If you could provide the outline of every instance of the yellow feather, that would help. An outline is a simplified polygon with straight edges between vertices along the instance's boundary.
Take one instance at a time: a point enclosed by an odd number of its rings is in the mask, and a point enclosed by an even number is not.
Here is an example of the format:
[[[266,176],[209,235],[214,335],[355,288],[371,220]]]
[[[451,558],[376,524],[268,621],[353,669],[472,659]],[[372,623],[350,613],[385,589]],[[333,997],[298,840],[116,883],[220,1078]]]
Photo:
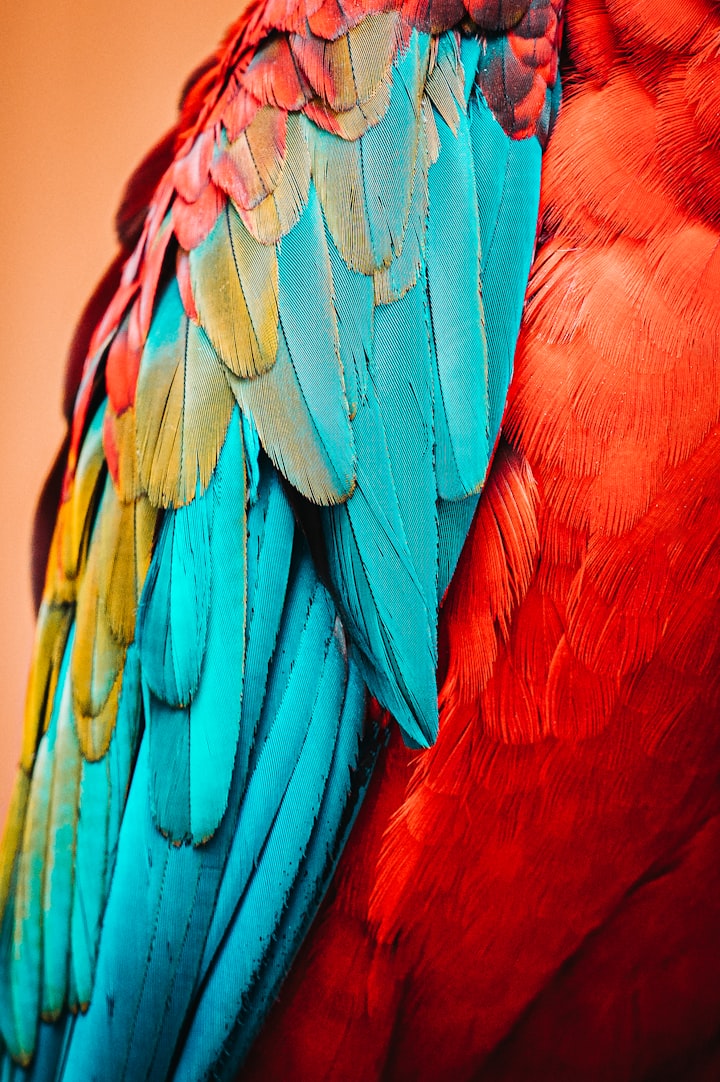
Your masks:
[[[421,120],[422,85],[427,68],[429,47],[413,39],[406,53],[391,74],[394,82],[389,109],[377,127],[368,127],[357,140],[347,140],[317,127],[312,121],[311,109],[304,124],[311,159],[312,174],[328,228],[345,262],[355,270],[368,275],[388,266],[400,253],[409,215]]]
[[[11,1054],[22,1063],[28,1063],[34,1050],[40,992],[40,975],[42,952],[41,906],[51,784],[51,763],[46,736],[40,742],[30,790],[17,869],[17,877],[14,898],[14,916],[13,939],[10,961],[10,984],[16,1028],[17,1047],[10,1048]]]
[[[307,202],[310,179],[310,158],[298,114],[289,114],[287,120],[286,151],[279,180],[273,192],[251,209],[238,208],[241,217],[250,233],[264,245],[274,244],[296,224]]]
[[[84,438],[76,469],[69,500],[68,514],[61,533],[63,546],[62,563],[65,575],[69,579],[76,579],[86,557],[96,500],[98,496],[98,481],[105,462],[102,441],[102,425],[93,423]]]
[[[427,152],[429,165],[433,164],[437,161],[440,151],[440,139],[432,105],[428,97],[424,95],[422,101],[422,118],[427,144]]]
[[[56,691],[58,679],[67,640],[72,624],[75,610],[74,606],[43,601],[39,610],[30,675],[25,704],[25,716],[21,757],[21,767],[29,773],[34,763],[39,737],[46,730]]]
[[[278,274],[276,253],[273,246],[260,244],[249,232],[232,203],[228,201],[209,237],[189,254],[193,292],[201,323],[220,357],[230,370],[239,376],[250,377],[270,369],[275,361],[278,339]]]
[[[54,604],[73,604],[76,596],[76,584],[75,577],[68,574],[68,565],[75,572],[78,561],[72,550],[72,491],[74,486],[71,485],[68,497],[60,503],[58,510],[47,563],[43,594],[43,601]]]
[[[308,79],[320,98],[335,111],[347,111],[370,98],[389,71],[399,43],[400,17],[398,12],[386,12],[368,16],[346,34],[334,41],[327,41],[310,36],[292,35],[290,39],[291,47]]]
[[[305,122],[312,166],[312,175],[329,229],[342,256],[350,267],[365,274],[373,274],[377,267],[366,210],[360,141],[349,142],[320,133],[311,122]]]
[[[350,141],[360,138],[370,127],[378,123],[386,113],[390,102],[391,79],[388,74],[367,101],[358,104],[346,111],[336,112],[323,102],[313,102],[305,111],[307,116],[320,126]]]
[[[106,754],[110,745],[116,722],[121,688],[125,649],[123,647],[117,675],[106,700],[94,715],[78,708],[78,703],[74,702],[74,715],[76,729],[83,757],[92,762],[102,759]]]
[[[430,73],[425,84],[425,93],[447,125],[457,135],[460,120],[459,107],[465,112],[464,87],[464,74],[462,64],[456,49],[442,52]]]
[[[154,353],[152,365],[141,366],[135,406],[140,483],[154,506],[175,507],[189,503],[195,497],[198,481],[203,491],[208,484],[223,444],[234,403],[225,375],[225,370],[204,331],[183,315],[179,336]]]
[[[230,375],[229,379],[240,408],[252,416],[264,448],[280,472],[306,497],[319,504],[329,505],[343,502],[350,497],[355,486],[354,476],[342,478],[339,484],[334,476],[296,377],[284,338],[281,339],[277,362],[273,370],[252,380],[242,380]]]
[[[82,751],[86,758],[93,760],[101,758],[107,749],[113,729],[126,646],[113,635],[107,610],[100,597],[99,586],[100,552],[94,535],[91,545],[85,575],[78,593],[76,633],[71,662],[71,676],[73,692],[73,704]]]
[[[260,108],[251,122],[235,141],[228,145],[225,152],[233,162],[247,190],[246,195],[238,204],[243,209],[251,209],[256,206],[275,189],[282,173],[284,155],[283,140],[287,113],[269,106]]]
[[[400,14],[396,10],[368,16],[348,32],[347,37],[352,77],[356,93],[356,101],[349,104],[361,104],[369,99],[377,89],[379,83],[386,79],[395,58],[397,50],[401,43],[402,28]]]
[[[9,894],[23,832],[30,788],[30,778],[26,770],[21,769],[17,772],[8,813],[0,845],[0,922],[2,921]]]
[[[105,417],[104,437],[107,438],[111,429],[117,452],[118,469],[117,486],[119,498],[127,504],[137,498],[142,492],[138,474],[136,428],[136,411],[134,406],[129,407],[119,415],[114,414],[108,405]]]
[[[81,760],[77,738],[73,728],[70,689],[66,681],[57,717],[57,728],[52,758],[52,779],[43,888],[43,989],[41,1003],[41,1017],[46,1021],[54,1021],[59,1017],[66,1000],[67,984],[67,963],[58,965],[61,959],[65,959],[69,948],[73,874],[68,850],[74,851],[80,786]],[[60,940],[50,943],[50,927],[54,936],[60,936]]]
[[[111,633],[118,642],[127,645],[134,640],[137,610],[140,596],[150,563],[157,511],[144,496],[129,504],[120,503],[109,478],[98,518],[98,566],[97,570],[99,603],[106,613]]]

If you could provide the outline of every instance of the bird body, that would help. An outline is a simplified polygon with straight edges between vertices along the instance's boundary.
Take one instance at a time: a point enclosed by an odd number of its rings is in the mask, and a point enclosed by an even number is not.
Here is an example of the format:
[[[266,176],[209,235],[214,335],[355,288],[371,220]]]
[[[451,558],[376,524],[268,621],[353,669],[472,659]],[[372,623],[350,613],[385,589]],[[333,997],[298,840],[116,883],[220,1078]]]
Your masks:
[[[515,349],[537,229],[542,153],[559,104],[560,3],[287,4],[248,3],[218,51],[185,86],[178,123],[132,178],[117,220],[122,249],[81,321],[68,368],[69,437],[45,505],[54,524],[41,603],[21,767],[0,864],[0,1025],[7,1050],[3,1078],[344,1078],[645,1078],[711,1066],[718,1021],[714,845],[717,840],[717,448],[717,193],[714,186],[717,14],[669,10],[661,28],[644,5],[574,3],[567,12],[566,102],[546,157],[540,240],[516,357]]]

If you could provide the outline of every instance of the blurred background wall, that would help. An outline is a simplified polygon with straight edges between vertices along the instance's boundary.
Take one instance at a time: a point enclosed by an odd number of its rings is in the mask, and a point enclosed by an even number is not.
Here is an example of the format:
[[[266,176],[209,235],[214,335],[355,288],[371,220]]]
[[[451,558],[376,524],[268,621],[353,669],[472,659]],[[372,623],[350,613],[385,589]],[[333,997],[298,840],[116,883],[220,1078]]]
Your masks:
[[[29,572],[30,531],[35,500],[62,435],[60,400],[64,358],[78,313],[116,249],[111,224],[124,181],[142,155],[172,123],[178,94],[187,74],[212,50],[239,8],[239,0],[7,0],[2,0],[0,27],[0,496],[0,815],[3,822],[19,748],[24,697],[33,633]]]

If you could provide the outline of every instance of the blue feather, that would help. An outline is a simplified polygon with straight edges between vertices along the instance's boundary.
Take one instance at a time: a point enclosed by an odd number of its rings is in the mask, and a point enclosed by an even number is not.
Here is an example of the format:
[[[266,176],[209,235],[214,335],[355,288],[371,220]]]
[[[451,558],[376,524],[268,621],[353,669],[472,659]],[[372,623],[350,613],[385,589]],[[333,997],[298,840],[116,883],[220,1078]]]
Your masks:
[[[173,706],[186,706],[197,691],[205,651],[210,603],[210,575],[208,509],[209,498],[198,493],[189,505],[165,513],[139,606],[137,636],[144,681],[154,696]]]
[[[298,758],[301,753],[313,715],[314,705],[323,671],[322,661],[328,646],[328,637],[332,630],[331,617],[327,593],[314,581],[303,624],[291,647],[293,656],[288,680],[264,740],[257,743],[257,754],[249,780],[204,953],[203,970],[207,970],[222,941],[226,929],[256,866]]]
[[[378,734],[371,733],[358,742],[357,718],[364,714],[365,691],[359,668],[351,656],[349,662],[348,682],[330,774],[314,830],[304,858],[302,874],[297,877],[284,911],[275,937],[255,978],[252,995],[237,1019],[222,1049],[222,1076],[228,1080],[235,1078],[261,1027],[266,1012],[275,1000],[287,971],[287,959],[294,956],[304,937],[309,913],[314,913],[323,897],[320,885],[328,881],[336,866],[359,809],[380,745]],[[348,787],[348,766],[356,777]],[[337,827],[337,808],[345,809]]]
[[[340,594],[353,641],[359,646],[363,656],[363,673],[371,691],[393,714],[411,741],[426,745],[434,740],[437,730],[437,694],[435,678],[435,642],[426,589],[411,556],[399,507],[397,490],[391,472],[383,422],[374,391],[369,391],[367,402],[360,407],[353,423],[358,453],[358,484],[349,503],[324,511],[324,530],[332,579]],[[403,341],[397,342],[396,364],[401,368],[411,361],[402,355]],[[412,485],[414,478],[403,478],[401,483]]]
[[[437,576],[437,531],[435,519],[435,507],[437,496],[433,423],[433,396],[432,363],[429,339],[430,323],[424,279],[397,301],[377,308],[376,313],[374,359],[371,368],[371,381],[379,406],[385,445],[405,540],[425,601],[431,626],[435,624],[435,591]],[[370,472],[371,462],[366,458],[366,467]]]
[[[186,1077],[203,1077],[222,1053],[228,1034],[247,1002],[265,958],[273,948],[293,887],[304,868],[305,855],[312,838],[332,764],[345,694],[346,662],[333,626],[334,610],[324,589],[319,586],[286,697],[286,719],[278,717],[276,730],[268,740],[249,785],[245,806],[253,811],[241,814],[223,884],[231,882],[240,899],[231,925],[222,941],[222,951],[215,956],[179,1064],[179,1072]],[[335,806],[321,836],[327,853],[331,850],[339,816],[345,804],[349,778],[346,760],[341,767],[346,779],[339,808]],[[296,720],[292,727],[303,738],[290,753],[282,733],[287,733],[291,715],[305,709],[309,697],[310,717]],[[345,725],[359,737],[363,723],[363,698],[354,717],[344,717]],[[261,1002],[248,1025],[250,1037],[257,1030],[269,1003]],[[326,869],[327,859],[315,871],[312,882],[317,885]],[[307,925],[308,913],[304,911],[300,923]]]
[[[3,1019],[3,1031],[9,1045],[11,1033],[16,1037],[16,1046],[9,1049],[22,1060],[27,1059],[33,1048],[41,1003],[42,977],[42,910],[46,847],[51,794],[54,748],[62,695],[61,691],[55,697],[49,727],[39,743],[33,773],[33,783],[29,799],[23,840],[24,848],[19,860],[15,893],[14,925],[8,950],[9,960],[10,1005],[11,1016]],[[62,690],[67,679],[71,650],[66,647],[58,685]]]
[[[54,854],[54,859],[46,864],[42,888],[43,983],[41,1006],[43,1018],[56,1019],[65,1004],[68,988],[70,935],[73,894],[74,863],[81,763],[80,749],[73,725],[71,688],[66,681],[58,695],[59,707],[53,720],[55,728],[54,739],[49,739],[48,753],[52,756],[53,770],[49,816],[47,846]]]
[[[245,474],[241,428],[238,415],[229,426],[227,438],[214,475],[205,493],[187,507],[167,512],[161,533],[173,537],[173,545],[157,545],[141,605],[140,651],[143,674],[146,717],[150,735],[150,763],[154,807],[159,827],[176,840],[202,841],[214,832],[225,810],[239,737],[244,657],[246,580],[245,557]],[[178,656],[202,663],[197,691],[188,704],[180,707],[170,696],[159,697],[150,684],[158,669],[151,647],[171,634],[177,645],[170,658],[176,672]],[[179,599],[187,605],[191,619],[182,622],[182,605],[165,603],[174,582],[197,584],[195,590],[178,588]],[[196,633],[203,621],[196,617],[202,605],[209,612],[206,643],[198,659],[200,637]],[[165,614],[178,616],[178,626],[171,628]],[[209,583],[209,592],[203,596],[197,585]],[[148,656],[154,663],[146,675],[145,665]],[[170,584],[161,593],[158,582]],[[182,636],[190,635],[188,645]]]
[[[488,369],[480,288],[480,248],[477,203],[468,120],[460,113],[457,135],[437,113],[436,120],[441,146],[439,157],[428,173],[429,211],[427,242],[427,273],[432,331],[437,367],[436,419],[439,493],[443,499],[459,499],[478,491],[485,478],[494,437],[488,433]]]
[[[340,497],[350,494],[354,480],[354,447],[339,351],[338,331],[332,299],[333,293],[331,268],[321,210],[315,187],[310,184],[307,204],[297,224],[280,242],[278,249],[278,303],[280,322],[293,368],[316,430],[316,437],[322,444],[335,472],[337,492]]]
[[[358,141],[360,147],[367,215],[372,246],[378,267],[386,265],[401,252],[408,220],[418,144],[422,90],[421,78],[424,74],[430,46],[430,36],[413,31],[406,49],[400,53],[393,67],[390,104],[382,123],[370,127]]]
[[[279,482],[261,460],[258,496],[247,517],[249,617],[246,628],[246,663],[259,688],[243,707],[243,740],[253,743],[248,778],[240,756],[236,759],[226,813],[212,838],[202,846],[175,846],[157,832],[149,807],[148,790],[152,783],[151,739],[143,738],[123,820],[115,872],[103,926],[93,997],[87,1014],[74,1019],[63,1078],[68,1082],[83,1078],[89,1061],[100,1079],[162,1079],[175,1070],[182,1078],[185,1058],[196,1055],[194,1022],[185,1041],[186,1018],[207,1018],[214,1028],[229,1004],[226,970],[231,971],[233,992],[259,1027],[280,973],[285,972],[325,890],[366,777],[353,777],[364,720],[364,693],[355,667],[348,668],[344,638],[331,597],[318,580]],[[233,485],[225,484],[240,448],[239,425],[231,424],[237,446],[222,451],[218,472],[204,496],[217,502],[210,524],[211,544],[219,514],[238,514]],[[258,930],[258,950],[253,958],[246,952],[242,972],[233,945],[251,927]],[[226,1034],[218,1032],[207,1053],[220,1055]],[[259,981],[271,957],[274,977]],[[216,648],[210,618],[207,653]]]
[[[246,669],[253,678],[246,681],[242,704],[242,729],[254,742],[266,693],[270,664],[278,642],[290,575],[294,521],[292,513],[277,476],[266,469],[265,483],[248,515],[248,558],[247,639]],[[244,752],[246,770],[251,745]]]
[[[368,367],[373,354],[374,310],[373,283],[370,277],[350,268],[339,252],[325,223],[327,246],[331,265],[333,286],[333,298],[337,321],[340,357],[345,379],[347,398],[351,417],[355,416],[359,402],[366,398]]]
[[[148,741],[144,739],[141,745],[123,821],[116,866],[104,919],[93,994],[87,1014],[77,1017],[64,1075],[69,1082],[85,1077],[86,1064],[92,1063],[97,1078],[115,1078],[138,1077],[126,1071],[137,1026],[156,1026],[157,1022],[149,1016],[140,1019],[139,1007],[150,973],[150,961],[158,944],[154,933],[158,924],[160,903],[165,896],[164,885],[169,855],[172,851],[176,862],[193,865],[198,851],[191,847],[173,848],[159,834],[152,820],[147,799],[149,786]],[[194,893],[195,878],[187,875],[182,882],[183,894],[172,896],[173,907],[187,906]]]
[[[534,249],[538,215],[542,151],[537,139],[514,140],[506,134],[490,110],[481,94],[477,92],[471,98],[468,112],[473,156],[479,221],[484,312],[489,364],[489,429],[492,441],[500,425],[513,365],[528,277]]]

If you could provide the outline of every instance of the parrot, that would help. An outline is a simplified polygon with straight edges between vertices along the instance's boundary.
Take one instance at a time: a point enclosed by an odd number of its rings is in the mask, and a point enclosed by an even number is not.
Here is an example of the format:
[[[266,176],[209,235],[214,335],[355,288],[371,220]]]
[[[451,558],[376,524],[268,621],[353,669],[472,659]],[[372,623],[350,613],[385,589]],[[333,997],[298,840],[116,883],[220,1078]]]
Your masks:
[[[236,22],[183,87],[177,121],[131,176],[117,216],[119,251],[81,317],[66,368],[67,436],[39,503],[35,548],[38,618],[17,779],[0,852],[0,1079],[4,1082],[160,1079],[442,1080],[708,1080],[720,1077],[719,527],[720,377],[720,12],[712,0],[242,0]]]

